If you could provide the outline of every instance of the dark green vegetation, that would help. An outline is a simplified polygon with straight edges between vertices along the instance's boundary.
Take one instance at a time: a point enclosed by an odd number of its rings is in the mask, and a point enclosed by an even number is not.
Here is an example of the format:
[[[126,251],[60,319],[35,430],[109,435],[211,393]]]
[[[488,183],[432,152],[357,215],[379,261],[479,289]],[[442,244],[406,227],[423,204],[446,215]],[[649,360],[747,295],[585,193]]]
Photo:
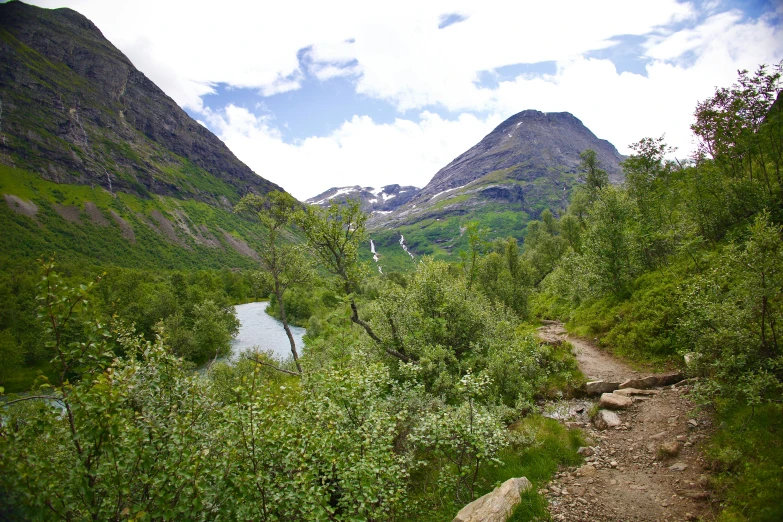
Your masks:
[[[269,289],[255,271],[240,272],[211,270],[153,273],[148,271],[110,267],[96,272],[95,268],[71,265],[59,267],[62,277],[73,284],[98,279],[92,289],[90,303],[93,310],[108,325],[133,325],[137,333],[152,341],[157,333],[163,335],[173,352],[196,364],[228,353],[230,340],[236,330],[236,321],[231,304],[261,299],[269,295]],[[4,305],[0,308],[0,354],[4,362],[0,375],[0,385],[8,392],[28,391],[40,373],[54,380],[56,367],[51,364],[52,353],[45,345],[44,325],[40,321],[36,296],[42,291],[39,287],[40,275],[35,267],[20,264],[4,270],[0,277],[0,296]],[[78,329],[71,334],[78,336]]]

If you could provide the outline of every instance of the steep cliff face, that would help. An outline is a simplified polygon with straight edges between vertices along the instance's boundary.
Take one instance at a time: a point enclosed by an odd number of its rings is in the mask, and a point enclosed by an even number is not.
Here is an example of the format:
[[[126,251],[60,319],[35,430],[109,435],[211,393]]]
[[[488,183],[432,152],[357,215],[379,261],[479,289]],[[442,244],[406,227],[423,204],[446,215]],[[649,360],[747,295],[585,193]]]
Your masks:
[[[190,198],[225,207],[247,192],[263,193],[280,188],[257,175],[235,157],[217,137],[191,118],[127,59],[87,18],[70,9],[42,9],[14,1],[0,5],[0,100],[2,104],[2,131],[4,139],[0,141],[0,162],[34,172],[51,181],[101,186],[112,192],[123,191],[144,197],[153,194]]]
[[[545,113],[527,109],[507,119],[477,144],[436,173],[430,182],[409,202],[390,214],[374,216],[370,225],[377,229],[390,228],[431,218],[440,219],[473,213],[494,204],[501,204],[505,208],[536,215],[545,208],[558,208],[564,205],[572,187],[578,182],[580,159],[579,154],[586,149],[595,149],[600,165],[608,172],[611,182],[617,183],[622,180],[621,162],[623,158],[611,143],[597,138],[581,121],[569,113]]]

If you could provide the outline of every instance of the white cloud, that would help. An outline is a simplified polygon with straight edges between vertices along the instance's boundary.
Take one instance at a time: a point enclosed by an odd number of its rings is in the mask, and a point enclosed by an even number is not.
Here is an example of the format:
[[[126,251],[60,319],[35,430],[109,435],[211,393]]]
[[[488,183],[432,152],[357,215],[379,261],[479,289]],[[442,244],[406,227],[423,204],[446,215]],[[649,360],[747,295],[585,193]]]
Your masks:
[[[396,182],[423,186],[439,168],[476,142],[500,120],[522,110],[569,111],[582,120],[600,138],[608,139],[626,154],[628,144],[643,137],[663,135],[685,155],[691,149],[690,124],[695,103],[711,95],[716,86],[731,85],[739,68],[755,69],[759,63],[775,63],[783,57],[783,36],[780,25],[783,7],[757,20],[747,20],[741,11],[724,9],[718,0],[701,5],[673,0],[630,1],[624,0],[527,2],[447,0],[399,0],[394,5],[356,0],[293,2],[199,1],[137,0],[133,2],[108,2],[96,0],[40,0],[35,3],[49,7],[67,5],[85,14],[146,74],[181,105],[197,111],[234,152],[253,169],[303,198],[335,185],[377,185]],[[218,107],[210,96],[217,84],[252,88],[266,96],[299,88],[310,74],[322,82],[339,76],[355,77],[357,93],[389,102],[401,110],[421,110],[434,104],[456,115],[448,120],[424,111],[419,119],[379,124],[359,114],[330,134],[293,143],[285,143],[271,118],[259,117],[235,106]],[[618,35],[640,35],[648,39],[639,51],[647,61],[646,76],[617,72],[611,61],[585,58],[589,52],[614,46]],[[508,65],[556,61],[557,72],[548,76],[525,75],[491,88],[477,86],[478,73]],[[438,30],[443,15],[458,12],[466,19]],[[468,116],[465,111],[493,115],[485,118]]]
[[[378,124],[367,116],[355,116],[326,137],[309,137],[298,144],[285,144],[276,130],[244,108],[230,105],[218,114],[212,112],[209,122],[229,148],[243,161],[260,175],[282,186],[299,199],[306,199],[336,185],[358,184],[377,187],[393,183],[419,185],[428,180],[439,169],[475,143],[475,136],[483,136],[503,120],[495,114],[483,120],[465,113],[455,120],[446,120],[433,113],[422,112],[418,121],[399,119],[389,124]]]

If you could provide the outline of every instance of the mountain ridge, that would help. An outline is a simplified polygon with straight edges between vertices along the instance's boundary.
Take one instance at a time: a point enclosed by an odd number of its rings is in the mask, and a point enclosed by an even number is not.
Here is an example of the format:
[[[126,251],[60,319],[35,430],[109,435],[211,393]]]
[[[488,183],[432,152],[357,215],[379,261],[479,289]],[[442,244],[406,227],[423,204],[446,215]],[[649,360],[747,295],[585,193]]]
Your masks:
[[[0,146],[0,161],[38,173],[45,179],[58,182],[99,185],[110,191],[119,190],[146,197],[152,194],[189,197],[227,208],[247,192],[264,193],[281,188],[256,174],[234,156],[224,143],[188,115],[111,43],[89,19],[68,8],[44,9],[14,1],[0,5],[0,97],[3,103],[2,129],[6,138]]]
[[[377,189],[373,187],[363,187],[358,185],[341,187],[333,187],[305,201],[309,205],[327,206],[333,203],[342,203],[350,199],[358,200],[363,211],[370,214],[390,212],[405,204],[417,196],[421,189],[413,186],[401,186],[397,184],[390,184]]]
[[[536,216],[546,207],[555,210],[564,204],[571,190],[579,181],[580,153],[586,149],[594,149],[602,168],[606,170],[612,183],[620,183],[623,178],[620,163],[625,159],[610,142],[598,138],[577,118],[568,112],[546,113],[535,110],[524,110],[508,118],[475,145],[457,157],[436,173],[427,185],[409,202],[388,215],[373,216],[369,222],[372,229],[390,229],[400,225],[417,223],[423,219],[465,214],[488,203],[503,202],[515,205],[521,210]]]

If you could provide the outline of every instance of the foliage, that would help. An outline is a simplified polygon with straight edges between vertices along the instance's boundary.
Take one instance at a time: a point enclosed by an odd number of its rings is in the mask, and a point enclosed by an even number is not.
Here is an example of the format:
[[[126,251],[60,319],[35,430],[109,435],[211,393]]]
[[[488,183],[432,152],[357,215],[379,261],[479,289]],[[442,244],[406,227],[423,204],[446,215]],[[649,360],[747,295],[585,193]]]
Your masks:
[[[706,454],[709,464],[715,474],[711,480],[711,486],[722,498],[723,511],[717,519],[722,522],[743,522],[748,521],[771,522],[783,519],[783,491],[773,485],[780,484],[783,479],[783,453],[779,450],[783,442],[783,409],[780,404],[767,404],[753,408],[734,405],[717,409],[716,420],[722,427],[709,441]]]
[[[781,227],[770,224],[768,214],[758,215],[749,230],[749,236],[744,245],[730,244],[722,252],[722,263],[711,271],[697,277],[688,285],[684,299],[685,312],[680,325],[680,334],[686,339],[686,343],[695,353],[693,359],[694,372],[707,378],[696,389],[707,398],[729,397],[745,404],[754,405],[779,398],[783,392],[783,345],[781,341],[783,318],[783,240]]]
[[[497,415],[485,408],[478,401],[488,390],[489,378],[485,376],[475,376],[469,371],[460,379],[459,388],[467,399],[458,406],[446,407],[427,415],[411,434],[411,441],[422,449],[432,452],[432,457],[439,472],[438,484],[443,493],[455,495],[458,502],[465,504],[475,499],[476,484],[483,464],[502,464],[497,458],[498,453],[508,444],[506,433]]]

